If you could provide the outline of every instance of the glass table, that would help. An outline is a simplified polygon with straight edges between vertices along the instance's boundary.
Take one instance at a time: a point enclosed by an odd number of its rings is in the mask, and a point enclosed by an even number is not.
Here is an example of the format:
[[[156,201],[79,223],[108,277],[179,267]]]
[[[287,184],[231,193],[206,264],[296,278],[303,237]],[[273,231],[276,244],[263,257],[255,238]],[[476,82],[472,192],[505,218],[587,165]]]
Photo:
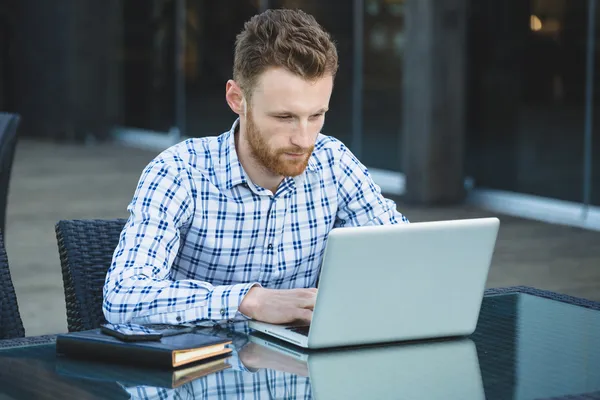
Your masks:
[[[600,399],[600,304],[571,297],[524,287],[486,290],[476,331],[471,337],[372,346],[349,349],[306,352],[240,329],[221,329],[219,334],[232,338],[235,348],[227,369],[195,378],[194,371],[166,371],[68,359],[56,355],[52,336],[0,341],[0,399],[290,399],[502,399]]]

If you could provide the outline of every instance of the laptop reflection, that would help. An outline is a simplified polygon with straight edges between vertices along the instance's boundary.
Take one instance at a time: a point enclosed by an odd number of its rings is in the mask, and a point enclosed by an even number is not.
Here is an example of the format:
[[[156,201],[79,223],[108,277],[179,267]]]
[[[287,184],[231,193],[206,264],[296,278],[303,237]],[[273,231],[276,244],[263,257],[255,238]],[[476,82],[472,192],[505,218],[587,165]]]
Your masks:
[[[279,357],[279,364],[286,369],[293,369],[303,376],[302,370],[310,377],[312,398],[319,400],[324,399],[377,399],[381,398],[416,399],[485,399],[484,391],[475,343],[467,338],[438,341],[417,342],[325,351],[311,351],[300,348],[258,333],[252,333],[250,337],[251,342],[256,345],[254,351],[266,357],[272,356],[276,353]]]

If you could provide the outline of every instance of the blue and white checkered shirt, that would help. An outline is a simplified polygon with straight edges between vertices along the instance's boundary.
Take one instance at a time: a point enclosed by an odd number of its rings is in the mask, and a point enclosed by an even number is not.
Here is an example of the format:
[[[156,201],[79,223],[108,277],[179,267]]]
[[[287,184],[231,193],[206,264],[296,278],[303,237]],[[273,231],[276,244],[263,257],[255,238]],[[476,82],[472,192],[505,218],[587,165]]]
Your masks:
[[[275,193],[254,184],[247,176],[236,154],[234,138],[239,121],[235,121],[231,130],[218,136],[186,140],[162,152],[144,170],[128,209],[130,216],[122,233],[106,278],[104,289],[103,312],[109,322],[161,323],[178,324],[206,321],[246,319],[237,308],[252,285],[282,289],[315,287],[328,234],[332,228],[409,222],[396,208],[396,204],[383,196],[366,169],[342,142],[334,138],[320,134],[305,171],[301,176],[285,178]]]

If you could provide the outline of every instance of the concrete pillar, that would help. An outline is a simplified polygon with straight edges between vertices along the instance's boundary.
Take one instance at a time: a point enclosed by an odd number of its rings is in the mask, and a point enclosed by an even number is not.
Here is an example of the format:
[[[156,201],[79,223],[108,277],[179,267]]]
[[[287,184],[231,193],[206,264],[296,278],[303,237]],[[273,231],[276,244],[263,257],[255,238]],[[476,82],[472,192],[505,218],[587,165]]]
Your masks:
[[[406,0],[406,44],[403,71],[403,140],[402,144],[403,168],[406,178],[406,189],[405,198],[407,202],[426,205],[460,203],[464,196],[464,159],[466,84],[465,74],[466,64],[466,24],[467,0]]]

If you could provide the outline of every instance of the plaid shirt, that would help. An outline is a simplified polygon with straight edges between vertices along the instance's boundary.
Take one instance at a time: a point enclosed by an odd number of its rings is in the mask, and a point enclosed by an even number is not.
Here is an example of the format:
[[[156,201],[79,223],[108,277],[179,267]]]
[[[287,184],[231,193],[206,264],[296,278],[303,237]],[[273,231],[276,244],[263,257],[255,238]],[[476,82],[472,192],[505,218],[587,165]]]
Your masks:
[[[123,322],[180,324],[219,320],[246,319],[237,308],[252,285],[282,289],[315,287],[328,234],[332,228],[409,222],[396,208],[395,203],[383,197],[367,170],[341,142],[334,138],[320,134],[303,175],[285,178],[275,193],[254,184],[247,176],[236,154],[234,139],[239,120],[229,131],[218,136],[186,140],[164,151],[145,168],[128,209],[130,216],[123,230],[105,281],[103,309],[106,319],[114,323]]]

